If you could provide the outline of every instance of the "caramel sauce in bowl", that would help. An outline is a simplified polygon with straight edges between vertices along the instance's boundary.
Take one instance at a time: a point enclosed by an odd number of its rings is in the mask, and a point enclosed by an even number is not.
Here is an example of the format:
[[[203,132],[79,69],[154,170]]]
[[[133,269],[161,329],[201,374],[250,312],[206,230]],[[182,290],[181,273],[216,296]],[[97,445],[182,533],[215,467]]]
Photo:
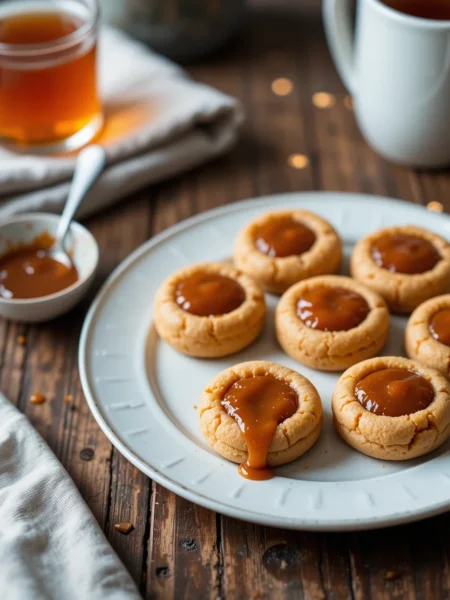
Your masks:
[[[99,253],[97,244],[90,232],[78,223],[73,223],[67,238],[66,247],[73,263],[70,269],[47,257],[45,252],[52,244],[59,220],[59,215],[38,213],[17,216],[0,222],[0,316],[14,321],[27,323],[40,322],[52,319],[68,311],[84,296],[93,280],[98,263]]]
[[[59,262],[50,256],[48,251],[52,246],[55,239],[45,232],[37,236],[30,244],[22,244],[0,257],[0,296],[5,299],[27,299],[44,297],[61,291],[75,284],[78,280],[78,271],[73,262],[68,266]]]

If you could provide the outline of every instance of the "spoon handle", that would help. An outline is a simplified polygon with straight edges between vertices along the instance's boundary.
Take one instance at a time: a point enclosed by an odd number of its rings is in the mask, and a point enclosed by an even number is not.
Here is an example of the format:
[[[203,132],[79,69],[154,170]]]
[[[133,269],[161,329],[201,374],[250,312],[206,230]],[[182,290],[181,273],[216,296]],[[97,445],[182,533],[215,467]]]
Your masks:
[[[56,242],[62,244],[69,228],[72,220],[79,206],[87,193],[105,166],[106,160],[106,154],[103,148],[98,145],[91,145],[81,151],[76,162],[75,170],[67,201],[60,219],[56,233]]]

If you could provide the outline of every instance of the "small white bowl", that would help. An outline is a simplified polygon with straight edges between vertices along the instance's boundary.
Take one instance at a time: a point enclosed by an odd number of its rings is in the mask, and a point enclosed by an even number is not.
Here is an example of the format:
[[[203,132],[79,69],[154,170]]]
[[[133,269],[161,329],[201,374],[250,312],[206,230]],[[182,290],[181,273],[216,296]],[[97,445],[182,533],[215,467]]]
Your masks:
[[[0,317],[18,322],[31,323],[47,321],[63,314],[68,311],[78,303],[87,291],[94,278],[99,259],[99,252],[97,242],[90,232],[78,223],[73,222],[66,238],[66,250],[70,253],[79,275],[79,281],[59,292],[38,298],[26,299],[7,299],[0,297]],[[31,243],[38,236],[44,232],[54,236],[60,219],[58,215],[43,213],[35,213],[16,216],[0,221],[0,257],[12,249],[15,245]]]

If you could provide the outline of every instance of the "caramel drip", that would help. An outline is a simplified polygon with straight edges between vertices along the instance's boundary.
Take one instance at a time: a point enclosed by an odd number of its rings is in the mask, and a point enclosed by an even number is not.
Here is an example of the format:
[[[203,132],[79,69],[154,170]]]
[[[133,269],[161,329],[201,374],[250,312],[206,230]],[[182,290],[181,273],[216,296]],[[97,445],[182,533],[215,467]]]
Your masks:
[[[241,379],[234,383],[223,398],[222,405],[228,414],[234,418],[240,427],[248,449],[248,460],[239,467],[239,473],[245,478],[255,480],[265,480],[273,477],[273,470],[267,467],[267,455],[278,425],[290,417],[297,411],[299,403],[298,395],[289,384],[267,375]]]

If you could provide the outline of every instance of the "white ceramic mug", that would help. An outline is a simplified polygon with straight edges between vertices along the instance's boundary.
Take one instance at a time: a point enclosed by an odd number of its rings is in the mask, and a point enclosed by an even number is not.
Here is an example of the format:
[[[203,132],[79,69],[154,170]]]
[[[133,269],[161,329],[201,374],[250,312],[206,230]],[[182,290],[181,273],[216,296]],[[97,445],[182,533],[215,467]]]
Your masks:
[[[352,30],[352,0],[324,0],[323,7],[324,24],[330,48],[338,70],[354,101],[356,118],[365,138],[380,154],[393,161],[412,166],[430,168],[450,165],[450,21],[441,21],[414,17],[392,9],[379,0],[358,0],[355,36]]]

